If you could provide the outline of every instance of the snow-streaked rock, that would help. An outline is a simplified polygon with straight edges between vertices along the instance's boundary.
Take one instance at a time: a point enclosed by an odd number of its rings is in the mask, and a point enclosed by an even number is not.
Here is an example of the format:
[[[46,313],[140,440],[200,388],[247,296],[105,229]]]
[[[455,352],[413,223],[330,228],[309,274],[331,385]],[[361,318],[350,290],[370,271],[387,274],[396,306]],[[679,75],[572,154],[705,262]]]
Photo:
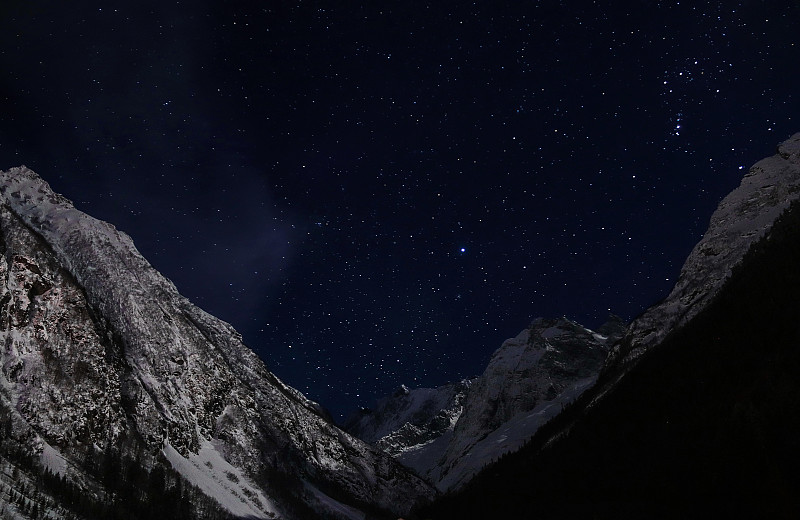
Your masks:
[[[451,438],[454,427],[462,412],[464,398],[473,380],[464,380],[434,388],[423,388],[409,389],[403,385],[390,396],[380,400],[373,409],[362,409],[352,415],[344,424],[345,430],[385,451],[421,475],[427,475],[432,462],[440,459],[447,446],[446,440]]]
[[[280,515],[281,505],[266,506],[272,499],[270,474],[290,476],[298,483],[292,493],[309,496],[308,487],[335,492],[336,500],[312,500],[318,506],[337,503],[331,514],[363,505],[403,515],[417,502],[431,498],[434,491],[384,453],[342,432],[319,412],[320,407],[273,375],[230,325],[202,311],[187,300],[139,254],[128,235],[75,209],[71,202],[52,191],[47,183],[23,166],[0,173],[0,398],[30,437],[46,441],[30,447],[56,466],[64,464],[53,453],[69,459],[87,446],[116,446],[121,439],[134,435],[157,453],[163,448],[172,464],[210,489],[212,481],[190,469],[210,451],[236,471],[230,473],[252,485],[251,492],[269,513]]]
[[[503,454],[520,448],[539,428],[593,384],[611,345],[622,336],[626,326],[619,318],[613,317],[596,332],[564,318],[553,320],[537,319],[517,336],[506,341],[493,355],[484,373],[468,385],[462,382],[459,387],[448,385],[435,389],[401,389],[379,403],[375,411],[363,411],[352,419],[349,425],[353,433],[381,447],[444,491],[458,488],[465,483],[485,465]],[[436,430],[425,421],[436,416],[443,423],[448,419],[452,421],[448,427]],[[412,420],[419,410],[425,410],[424,420]]]
[[[167,443],[163,449],[163,453],[172,466],[187,479],[187,481],[201,489],[207,495],[213,497],[226,509],[238,517],[257,518],[275,518],[279,511],[275,504],[237,468],[228,463],[216,449],[212,442],[203,441],[197,453],[189,453],[187,457],[183,456]]]
[[[472,381],[465,380],[435,388],[418,388],[411,390],[403,385],[392,395],[378,401],[374,409],[362,409],[350,416],[344,424],[344,429],[362,440],[377,445],[394,456],[405,451],[412,447],[429,441],[452,429],[461,413],[463,398]],[[404,437],[397,434],[405,430],[409,433]]]
[[[777,218],[800,194],[800,132],[778,146],[776,155],[763,159],[750,168],[739,186],[723,199],[712,216],[706,233],[687,258],[676,284],[670,294],[660,303],[652,307],[633,322],[625,338],[611,354],[608,361],[609,366],[628,364],[661,340],[671,331],[683,325],[700,312],[714,298],[730,275],[732,268],[740,262],[749,248],[769,231]]]
[[[546,421],[593,383],[607,355],[609,347],[623,334],[624,325],[619,318],[613,317],[604,327],[605,335],[593,331],[565,318],[550,320],[539,318],[514,338],[507,340],[493,355],[484,373],[470,389],[465,400],[464,410],[455,428],[445,454],[428,474],[441,490],[457,489],[492,459],[521,446]]]

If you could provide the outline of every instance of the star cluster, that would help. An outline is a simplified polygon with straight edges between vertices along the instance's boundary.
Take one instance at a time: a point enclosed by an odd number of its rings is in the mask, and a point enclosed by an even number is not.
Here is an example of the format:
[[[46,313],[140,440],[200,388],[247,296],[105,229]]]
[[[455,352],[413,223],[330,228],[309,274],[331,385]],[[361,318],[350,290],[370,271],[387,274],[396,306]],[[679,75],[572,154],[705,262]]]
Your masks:
[[[691,5],[684,2],[467,2],[343,4],[339,2],[105,2],[60,7],[31,1],[1,7],[0,155],[3,169],[24,162],[88,212],[127,231],[148,259],[197,304],[232,323],[277,375],[340,415],[399,386],[435,385],[480,373],[494,349],[538,316],[566,315],[593,328],[611,311],[629,319],[665,295],[719,200],[740,182],[743,170],[798,128],[800,6],[795,2],[734,2]]]

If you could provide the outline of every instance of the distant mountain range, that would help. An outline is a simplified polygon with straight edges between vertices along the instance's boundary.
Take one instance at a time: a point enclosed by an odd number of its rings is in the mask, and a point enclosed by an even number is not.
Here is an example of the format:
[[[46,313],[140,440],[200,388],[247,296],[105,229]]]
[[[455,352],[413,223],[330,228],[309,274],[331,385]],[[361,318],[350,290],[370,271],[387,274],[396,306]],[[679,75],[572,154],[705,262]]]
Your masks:
[[[596,333],[565,318],[554,320],[537,319],[516,337],[508,340],[494,353],[487,368],[479,378],[437,388],[409,390],[404,387],[388,398],[381,400],[374,411],[362,410],[351,417],[344,426],[347,431],[383,449],[444,491],[462,486],[488,462],[522,446],[542,424],[556,415],[594,382],[608,354],[609,346],[622,337],[626,328],[619,318],[613,317]]]

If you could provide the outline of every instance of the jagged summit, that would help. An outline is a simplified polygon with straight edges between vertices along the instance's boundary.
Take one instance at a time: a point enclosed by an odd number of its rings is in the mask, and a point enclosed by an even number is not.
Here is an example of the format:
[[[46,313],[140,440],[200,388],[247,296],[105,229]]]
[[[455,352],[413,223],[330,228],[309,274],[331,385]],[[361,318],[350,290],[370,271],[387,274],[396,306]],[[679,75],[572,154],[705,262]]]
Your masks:
[[[393,455],[407,451],[412,446],[418,445],[444,433],[448,428],[452,429],[453,424],[461,412],[461,403],[464,394],[471,384],[473,380],[465,380],[433,388],[420,388],[410,389],[403,385],[389,396],[379,400],[372,409],[362,409],[350,415],[344,425],[344,429],[361,439],[380,446]],[[418,432],[415,439],[409,439],[404,444],[390,443],[385,439],[408,424]]]
[[[132,442],[148,455],[141,463],[147,467],[168,464],[235,515],[295,518],[305,509],[339,517],[360,516],[359,507],[404,514],[419,500],[428,500],[433,492],[426,484],[403,469],[387,455],[342,432],[319,412],[319,406],[276,378],[230,325],[197,308],[139,254],[128,235],[79,211],[32,171],[22,166],[0,173],[0,337],[0,406],[9,416],[12,438],[39,456],[64,461],[57,464],[67,477],[79,482],[86,479],[82,462],[95,447],[108,452],[124,451]]]
[[[374,410],[362,410],[352,415],[346,426],[348,431],[396,456],[400,461],[435,483],[440,490],[453,490],[464,484],[487,463],[503,454],[517,449],[536,432],[538,428],[593,384],[611,345],[624,334],[625,322],[613,315],[596,333],[565,317],[555,319],[537,318],[515,338],[508,339],[496,350],[483,374],[476,379],[431,389],[401,389],[378,403]]]

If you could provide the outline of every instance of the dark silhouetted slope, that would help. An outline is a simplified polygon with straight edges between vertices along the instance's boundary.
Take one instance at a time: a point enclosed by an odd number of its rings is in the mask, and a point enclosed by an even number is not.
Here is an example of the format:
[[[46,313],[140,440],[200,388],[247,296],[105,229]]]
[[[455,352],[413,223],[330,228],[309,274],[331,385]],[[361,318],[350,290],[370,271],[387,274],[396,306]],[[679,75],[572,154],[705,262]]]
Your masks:
[[[754,245],[716,296],[703,311],[648,352],[606,395],[589,406],[597,392],[587,392],[575,405],[540,430],[532,442],[517,453],[504,458],[470,482],[464,489],[439,501],[423,515],[437,520],[479,518],[519,518],[720,517],[796,518],[800,508],[798,465],[800,416],[800,206],[795,202],[773,227],[768,236]]]

